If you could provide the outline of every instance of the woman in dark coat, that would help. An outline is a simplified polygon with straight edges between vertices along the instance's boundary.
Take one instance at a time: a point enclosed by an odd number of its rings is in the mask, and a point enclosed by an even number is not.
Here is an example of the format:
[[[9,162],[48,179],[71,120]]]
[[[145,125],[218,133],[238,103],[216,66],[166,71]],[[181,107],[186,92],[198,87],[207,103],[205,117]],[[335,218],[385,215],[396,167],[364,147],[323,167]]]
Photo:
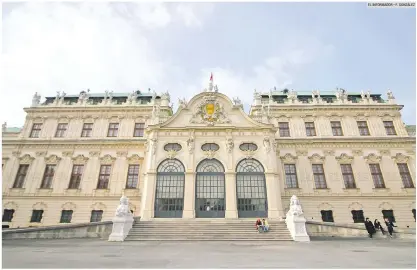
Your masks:
[[[372,221],[369,220],[369,218],[366,218],[365,222],[365,226],[370,238],[372,238],[372,235],[376,232],[375,229],[374,225],[373,225]]]
[[[378,229],[382,231],[381,232],[384,236],[385,234],[385,232],[382,226],[378,220],[376,219],[375,218],[374,225],[375,229],[378,230]]]
[[[393,228],[394,227],[398,227],[394,225],[392,221],[391,221],[387,218],[385,218],[385,223],[386,225],[391,238],[392,238]]]

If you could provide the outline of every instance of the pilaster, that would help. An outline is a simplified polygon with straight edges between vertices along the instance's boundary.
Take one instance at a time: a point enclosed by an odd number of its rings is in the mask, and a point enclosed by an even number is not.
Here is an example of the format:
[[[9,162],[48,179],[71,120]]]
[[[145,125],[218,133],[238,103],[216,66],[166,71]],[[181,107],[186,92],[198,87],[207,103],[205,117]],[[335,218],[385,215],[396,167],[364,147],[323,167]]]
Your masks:
[[[154,216],[154,198],[155,194],[156,178],[156,173],[154,172],[149,172],[145,175],[144,184],[144,189],[142,195],[141,206],[140,217],[141,215],[141,220],[149,220],[153,218]]]
[[[281,197],[278,180],[278,175],[275,173],[265,173],[266,181],[267,194],[268,206],[268,218],[271,219],[280,219],[285,216],[284,213],[282,205]]]
[[[234,172],[226,172],[225,175],[225,187],[226,205],[225,218],[228,219],[234,219],[238,218],[237,205],[237,199],[236,193],[237,195],[236,180],[236,173]]]
[[[187,219],[195,218],[195,187],[196,175],[193,171],[189,171],[185,173],[184,197],[184,201],[183,218],[189,218]]]

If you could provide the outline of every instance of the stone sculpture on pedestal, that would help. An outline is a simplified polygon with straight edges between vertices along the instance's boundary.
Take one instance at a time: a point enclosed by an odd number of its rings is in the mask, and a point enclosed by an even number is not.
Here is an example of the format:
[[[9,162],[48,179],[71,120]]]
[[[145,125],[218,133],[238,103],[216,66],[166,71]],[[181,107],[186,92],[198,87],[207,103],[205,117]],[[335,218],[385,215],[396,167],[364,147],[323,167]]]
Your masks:
[[[115,215],[112,221],[113,221],[113,225],[112,232],[109,237],[108,241],[124,241],[129,232],[132,227],[134,221],[132,213],[129,210],[129,201],[127,197],[123,195],[120,200],[120,205],[117,207]]]
[[[287,227],[294,241],[307,242],[311,241],[307,233],[305,224],[306,220],[303,213],[302,208],[298,199],[294,194],[291,198],[290,204],[290,208],[286,215],[286,219],[285,221],[287,225]]]

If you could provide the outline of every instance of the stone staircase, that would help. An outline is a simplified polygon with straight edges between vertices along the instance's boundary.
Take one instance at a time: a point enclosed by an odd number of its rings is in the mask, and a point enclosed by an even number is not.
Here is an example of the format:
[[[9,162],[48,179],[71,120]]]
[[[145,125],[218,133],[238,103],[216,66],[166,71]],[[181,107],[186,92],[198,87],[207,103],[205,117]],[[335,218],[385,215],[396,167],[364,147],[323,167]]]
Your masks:
[[[177,219],[157,219],[149,221],[140,221],[136,220],[125,241],[293,241],[284,221],[268,221],[271,229],[266,233],[258,233],[254,227],[255,220],[243,219],[232,220],[218,219],[195,219],[191,220]]]

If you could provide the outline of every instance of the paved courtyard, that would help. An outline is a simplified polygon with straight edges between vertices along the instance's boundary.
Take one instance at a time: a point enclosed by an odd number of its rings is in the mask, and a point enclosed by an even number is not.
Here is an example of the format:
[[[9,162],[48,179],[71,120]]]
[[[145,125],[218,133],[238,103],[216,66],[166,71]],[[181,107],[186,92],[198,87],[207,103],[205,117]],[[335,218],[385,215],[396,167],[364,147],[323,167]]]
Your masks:
[[[130,242],[116,243],[93,239],[72,239],[68,240],[3,240],[2,261],[3,268],[412,268],[416,268],[416,248],[415,241],[391,239],[332,239],[328,240],[317,239],[309,243],[281,242],[269,242],[265,243],[253,242]]]

